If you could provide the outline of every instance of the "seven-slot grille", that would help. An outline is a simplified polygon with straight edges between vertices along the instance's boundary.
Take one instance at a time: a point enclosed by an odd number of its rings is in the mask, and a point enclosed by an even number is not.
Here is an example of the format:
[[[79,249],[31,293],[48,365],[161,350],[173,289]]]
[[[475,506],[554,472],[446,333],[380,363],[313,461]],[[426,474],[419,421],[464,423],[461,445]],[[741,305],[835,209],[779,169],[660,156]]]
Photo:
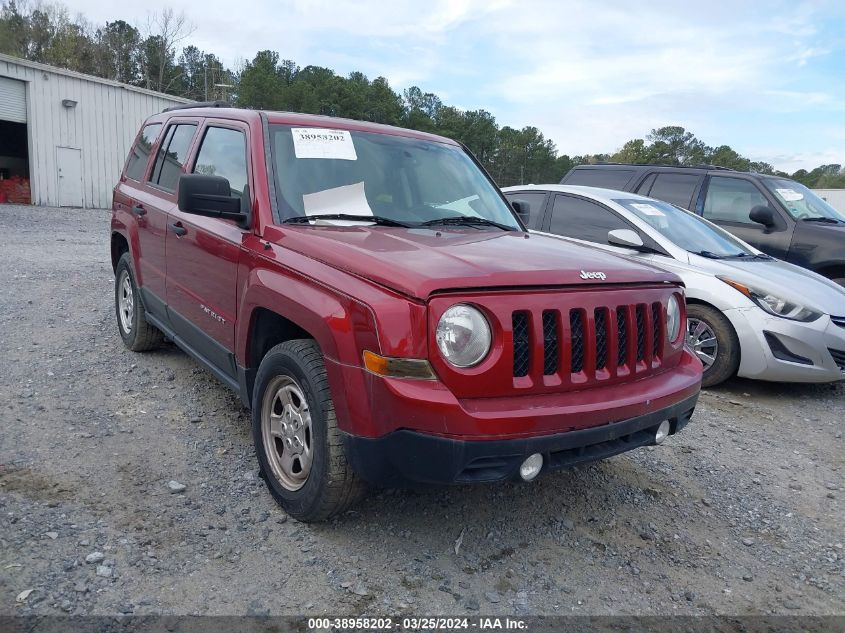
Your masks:
[[[544,310],[542,314],[542,333],[533,332],[530,324],[532,315],[529,311],[517,311],[512,314],[513,342],[513,376],[519,378],[532,374],[532,349],[535,337],[542,335],[543,362],[542,369],[544,377],[564,373],[575,374],[599,372],[617,373],[620,368],[636,369],[637,364],[650,364],[660,360],[664,347],[665,332],[663,307],[659,302],[608,307],[599,307],[589,311],[577,308],[568,311]],[[567,329],[561,329],[561,322],[568,325]],[[568,367],[561,366],[568,359]],[[568,348],[569,354],[563,352]]]

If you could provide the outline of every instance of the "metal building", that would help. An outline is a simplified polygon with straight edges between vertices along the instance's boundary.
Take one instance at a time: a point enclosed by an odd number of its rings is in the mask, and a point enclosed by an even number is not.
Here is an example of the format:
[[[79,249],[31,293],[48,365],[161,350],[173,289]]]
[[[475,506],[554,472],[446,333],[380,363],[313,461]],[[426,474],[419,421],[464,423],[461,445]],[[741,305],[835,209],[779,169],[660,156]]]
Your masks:
[[[0,54],[0,201],[67,207],[106,208],[111,207],[111,193],[139,127],[145,118],[168,107],[188,100],[5,55]]]
[[[832,206],[839,211],[845,213],[845,189],[813,189],[814,192],[825,200]]]

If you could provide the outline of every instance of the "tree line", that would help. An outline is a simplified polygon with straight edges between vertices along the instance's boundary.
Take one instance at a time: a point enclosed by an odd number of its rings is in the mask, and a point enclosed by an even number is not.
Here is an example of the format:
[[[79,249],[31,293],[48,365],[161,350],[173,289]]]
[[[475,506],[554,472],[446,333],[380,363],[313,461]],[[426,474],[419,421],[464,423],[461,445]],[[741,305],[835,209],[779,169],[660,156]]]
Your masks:
[[[302,67],[273,51],[263,50],[236,68],[227,68],[213,52],[203,51],[187,42],[194,30],[185,16],[169,9],[151,16],[141,27],[121,20],[94,26],[82,16],[72,18],[61,4],[30,4],[26,1],[3,0],[0,6],[0,52],[194,100],[225,100],[241,107],[323,114],[401,126],[451,137],[467,145],[501,187],[515,184],[557,182],[574,165],[601,162],[616,162],[685,165],[706,164],[789,176],[808,186],[822,188],[845,187],[845,169],[836,163],[785,175],[766,163],[750,161],[726,145],[711,147],[680,126],[668,126],[653,130],[645,139],[630,139],[616,153],[570,156],[563,153],[535,127],[500,126],[487,110],[462,110],[442,102],[437,95],[414,86],[398,93],[383,76],[372,79],[357,71],[342,77],[329,68],[311,65]]]

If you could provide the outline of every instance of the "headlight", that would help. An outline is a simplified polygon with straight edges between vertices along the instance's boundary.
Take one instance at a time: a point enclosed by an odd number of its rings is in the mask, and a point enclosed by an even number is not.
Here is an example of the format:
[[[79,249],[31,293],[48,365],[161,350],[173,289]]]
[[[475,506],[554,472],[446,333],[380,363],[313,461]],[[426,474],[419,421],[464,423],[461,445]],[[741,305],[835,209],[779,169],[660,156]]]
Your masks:
[[[749,298],[762,309],[771,315],[803,322],[810,322],[818,319],[822,314],[802,305],[796,301],[791,301],[765,291],[753,288],[725,277],[717,277]]]
[[[667,337],[670,342],[675,342],[678,338],[680,332],[681,320],[681,311],[679,302],[676,294],[672,294],[667,304]]]
[[[456,304],[445,311],[439,321],[436,331],[436,342],[441,353],[448,362],[457,367],[470,367],[476,365],[484,359],[490,350],[492,338],[490,327],[486,319],[478,309],[466,304]]]

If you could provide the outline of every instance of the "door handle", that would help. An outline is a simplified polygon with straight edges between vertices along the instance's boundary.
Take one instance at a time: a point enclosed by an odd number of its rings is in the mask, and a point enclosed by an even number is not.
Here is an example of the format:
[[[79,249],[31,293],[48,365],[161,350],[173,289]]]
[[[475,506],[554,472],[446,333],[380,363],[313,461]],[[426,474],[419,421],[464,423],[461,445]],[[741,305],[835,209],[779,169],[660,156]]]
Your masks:
[[[180,222],[175,222],[177,223],[172,223],[168,224],[168,228],[178,237],[184,236],[188,231],[182,226]]]
[[[147,214],[147,212],[145,208],[140,204],[135,204],[131,209],[132,213],[137,216],[143,216]]]

